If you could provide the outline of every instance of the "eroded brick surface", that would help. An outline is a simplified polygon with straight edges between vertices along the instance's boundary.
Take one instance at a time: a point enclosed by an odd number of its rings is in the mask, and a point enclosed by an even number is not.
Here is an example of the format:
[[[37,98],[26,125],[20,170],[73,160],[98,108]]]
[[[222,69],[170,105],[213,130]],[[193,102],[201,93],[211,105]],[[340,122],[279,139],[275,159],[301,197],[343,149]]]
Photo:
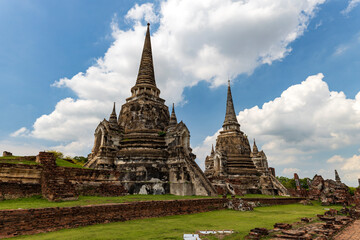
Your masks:
[[[351,225],[346,228],[338,235],[333,239],[335,240],[360,240],[360,220],[355,220]]]

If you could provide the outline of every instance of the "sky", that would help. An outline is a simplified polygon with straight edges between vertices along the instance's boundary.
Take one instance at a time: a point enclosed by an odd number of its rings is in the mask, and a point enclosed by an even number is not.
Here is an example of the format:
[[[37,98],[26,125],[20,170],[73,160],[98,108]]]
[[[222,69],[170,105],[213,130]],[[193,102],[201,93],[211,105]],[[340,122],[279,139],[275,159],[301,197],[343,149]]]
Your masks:
[[[130,93],[130,88],[135,84],[147,23],[151,23],[152,48],[157,85],[169,108],[174,102],[178,121],[183,120],[191,132],[191,145],[197,157],[196,161],[203,169],[205,158],[209,153],[224,120],[227,82],[230,78],[235,108],[242,131],[266,153],[270,166],[275,167],[277,175],[291,177],[296,172],[302,178],[307,177],[312,178],[315,174],[334,179],[334,170],[337,169],[343,182],[351,186],[358,186],[360,171],[360,0],[238,0],[169,0],[141,1],[109,0],[105,1],[85,0],[0,0],[0,151],[10,151],[17,155],[32,155],[44,150],[58,150],[69,156],[90,154],[94,139],[94,131],[99,122],[110,115],[113,101],[117,103],[117,114]]]

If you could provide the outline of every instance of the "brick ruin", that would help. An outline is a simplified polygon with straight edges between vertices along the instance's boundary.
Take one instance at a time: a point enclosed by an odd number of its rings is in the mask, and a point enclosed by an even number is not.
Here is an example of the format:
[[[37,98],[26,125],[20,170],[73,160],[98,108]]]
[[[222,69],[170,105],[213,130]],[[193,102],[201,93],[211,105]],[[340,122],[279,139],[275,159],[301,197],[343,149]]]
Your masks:
[[[3,157],[10,157],[14,155],[12,153],[7,151],[3,151]]]
[[[88,157],[88,162],[83,166],[96,169],[109,169],[119,171],[122,177],[118,179],[123,183],[130,194],[159,194],[192,195],[217,195],[216,191],[195,162],[195,157],[190,146],[190,132],[183,122],[177,122],[174,106],[170,115],[164,99],[160,98],[160,91],[156,85],[152,56],[149,26],[148,24],[138,75],[135,86],[131,88],[131,97],[127,98],[126,103],[122,105],[118,118],[116,113],[115,105],[108,121],[104,119],[96,128],[94,146]]]
[[[100,196],[120,196],[128,193],[122,182],[117,181],[121,175],[118,171],[88,169],[61,167],[56,166],[55,162],[55,158],[52,153],[40,152],[36,159],[41,164],[37,165],[16,164],[6,163],[0,163],[0,200],[9,199],[14,199],[22,197],[28,197],[36,195],[41,195],[50,201],[71,200],[75,200],[79,195]],[[35,161],[35,157],[30,158]]]
[[[228,86],[225,119],[223,125],[223,129],[218,136],[216,140],[216,146],[212,148],[210,156],[207,156],[205,160],[205,175],[212,183],[220,194],[227,193],[235,194],[239,195],[251,193],[274,195],[288,195],[287,189],[276,179],[274,169],[269,170],[267,158],[263,151],[259,151],[254,140],[253,150],[252,151],[247,137],[240,129],[240,125],[237,120],[234,108],[230,85],[230,80]]]
[[[341,182],[338,172],[335,169],[335,181],[331,179],[325,179],[320,175],[315,175],[312,180],[308,182],[309,189],[307,190],[302,188],[300,184],[298,175],[295,172],[294,177],[296,185],[296,189],[292,190],[289,190],[291,196],[298,197],[306,197],[312,200],[320,200],[322,205],[343,204],[347,205],[355,203],[360,203],[360,188],[357,188],[353,196],[349,193],[349,189],[347,185]]]
[[[305,217],[301,218],[301,221],[290,224],[288,223],[275,223],[273,229],[259,228],[251,229],[249,234],[243,239],[272,239],[276,240],[283,239],[301,239],[305,240],[318,239],[336,239],[345,232],[347,232],[349,226],[356,229],[355,225],[351,226],[353,223],[357,223],[360,216],[360,209],[355,207],[349,208],[344,207],[339,211],[332,209],[327,210],[323,215],[318,214],[316,218],[309,218]],[[357,239],[355,235],[347,234],[340,239]]]
[[[315,175],[309,187],[309,193],[308,197],[312,199],[321,200],[322,205],[341,204],[349,205],[352,201],[352,197],[349,192],[348,186],[341,182],[340,177],[335,169],[335,180],[329,179],[324,180],[321,175]]]

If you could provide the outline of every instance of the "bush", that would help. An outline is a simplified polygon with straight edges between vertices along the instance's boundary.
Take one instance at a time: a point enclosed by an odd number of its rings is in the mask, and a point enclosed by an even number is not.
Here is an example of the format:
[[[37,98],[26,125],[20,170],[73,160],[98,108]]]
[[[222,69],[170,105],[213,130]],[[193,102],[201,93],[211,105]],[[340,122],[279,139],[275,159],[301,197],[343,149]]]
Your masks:
[[[158,135],[161,136],[165,136],[166,134],[166,132],[162,131],[158,132]]]
[[[81,164],[81,165],[85,164],[88,160],[88,159],[87,157],[79,156],[75,156],[73,159],[76,164]]]
[[[350,194],[351,195],[353,196],[355,194],[356,188],[354,187],[350,187],[349,186],[348,191]]]
[[[56,159],[59,158],[63,159],[64,157],[63,153],[60,152],[55,150],[49,150],[45,152],[53,153],[54,154]]]
[[[48,152],[53,153],[59,166],[63,166],[72,167],[70,166],[77,167],[75,165],[83,167],[82,166],[87,162],[88,158],[86,157],[80,156],[76,156],[73,158],[69,156],[64,157],[64,154],[61,152],[54,150],[50,150],[46,152]],[[64,160],[69,163],[74,165],[69,165],[63,161],[63,160]]]
[[[289,189],[296,189],[296,186],[295,179],[291,178],[288,178],[286,177],[281,176],[276,178],[281,182],[283,186]],[[308,182],[309,178],[302,178],[304,179],[299,179],[300,181],[301,188],[304,189],[308,190],[309,189]]]
[[[294,179],[292,179],[285,177],[281,176],[276,178],[282,183],[282,185],[288,189],[294,189],[296,188],[296,184]]]

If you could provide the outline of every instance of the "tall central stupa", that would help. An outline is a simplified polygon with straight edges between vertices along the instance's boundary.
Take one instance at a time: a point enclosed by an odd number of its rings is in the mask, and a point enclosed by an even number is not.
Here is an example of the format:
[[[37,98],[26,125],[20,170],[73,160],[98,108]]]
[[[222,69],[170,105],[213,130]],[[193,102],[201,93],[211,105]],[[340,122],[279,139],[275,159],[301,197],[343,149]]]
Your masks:
[[[93,149],[85,166],[91,168],[115,170],[119,172],[119,181],[123,182],[129,193],[152,194],[164,194],[169,193],[179,195],[216,195],[216,191],[195,162],[195,157],[190,146],[190,132],[182,121],[178,123],[173,106],[171,118],[164,99],[160,98],[160,91],[156,85],[152,54],[149,25],[148,23],[139,70],[135,86],[131,88],[131,95],[122,106],[118,120],[116,115],[115,104],[109,120],[104,119],[95,130],[95,140]]]

